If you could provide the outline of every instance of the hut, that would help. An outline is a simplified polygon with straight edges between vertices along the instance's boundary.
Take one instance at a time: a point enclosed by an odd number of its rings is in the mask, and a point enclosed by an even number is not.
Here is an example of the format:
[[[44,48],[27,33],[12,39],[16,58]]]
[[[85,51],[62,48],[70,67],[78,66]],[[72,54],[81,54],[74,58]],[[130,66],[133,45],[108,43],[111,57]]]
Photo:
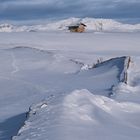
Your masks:
[[[86,25],[82,23],[79,24],[74,26],[68,26],[68,28],[70,31],[71,32],[79,32],[80,33],[85,31],[85,29]]]

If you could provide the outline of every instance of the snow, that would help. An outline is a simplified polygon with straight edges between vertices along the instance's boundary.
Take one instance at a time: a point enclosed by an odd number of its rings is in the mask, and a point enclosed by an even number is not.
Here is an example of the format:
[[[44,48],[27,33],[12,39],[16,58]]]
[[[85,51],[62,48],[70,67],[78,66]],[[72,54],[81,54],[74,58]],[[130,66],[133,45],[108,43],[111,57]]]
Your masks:
[[[140,97],[139,93],[140,87],[140,75],[139,77],[140,68],[139,61],[140,61],[139,57],[134,57],[131,66],[128,71],[128,85],[126,85],[122,83],[121,83],[114,89],[114,93],[116,94],[115,100],[122,101],[127,101],[131,102],[138,103],[140,102]]]
[[[85,140],[88,138],[89,140],[96,139],[94,140],[109,139],[121,139],[119,140],[127,139],[131,140],[132,139],[139,140],[139,125],[140,105],[133,103],[119,103],[113,100],[103,96],[96,95],[93,93],[91,93],[87,90],[77,90],[63,97],[59,97],[55,98],[53,102],[49,102],[48,106],[42,109],[36,110],[36,114],[32,114],[26,122],[24,126],[20,130],[17,137],[14,137],[13,140],[18,140],[27,139],[31,140],[33,139],[40,140],[38,139],[59,140],[65,139],[69,140],[73,139],[74,140]]]
[[[139,140],[140,122],[139,124],[140,112],[140,63],[139,65],[140,57],[139,41],[140,33],[138,32],[124,32],[126,33],[115,32],[109,28],[109,30],[105,32],[92,32],[88,31],[80,34],[76,33],[70,33],[63,29],[59,31],[57,29],[45,32],[15,32],[6,33],[8,32],[0,33],[0,117],[0,140],[10,140],[13,135],[13,140],[40,140],[44,139],[53,140],[67,140],[71,139],[76,140],[88,140],[92,139],[99,140],[108,139],[106,140],[118,139],[122,140],[126,139],[131,140]],[[124,73],[127,71],[128,75],[128,80],[126,85],[124,82]],[[126,63],[127,64],[129,56],[131,56],[131,63],[128,71]],[[88,25],[90,19],[86,19]],[[97,61],[101,61],[100,65]],[[71,19],[69,24],[72,24]],[[73,18],[73,23],[76,21]]]
[[[124,24],[114,20],[110,19],[104,19],[86,18],[69,18],[60,21],[56,21],[50,22],[49,21],[45,24],[33,25],[18,25],[4,24],[0,24],[0,32],[39,32],[58,31],[67,31],[68,27],[68,26],[73,25],[77,25],[79,23],[83,23],[87,25],[87,29],[86,27],[87,32],[139,32],[140,30],[140,24]]]

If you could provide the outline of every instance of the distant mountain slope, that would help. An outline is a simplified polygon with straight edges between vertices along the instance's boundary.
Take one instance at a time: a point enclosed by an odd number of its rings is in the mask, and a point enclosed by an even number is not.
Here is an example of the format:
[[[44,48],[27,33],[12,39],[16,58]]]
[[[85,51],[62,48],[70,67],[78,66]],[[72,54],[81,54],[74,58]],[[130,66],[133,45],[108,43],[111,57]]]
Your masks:
[[[81,22],[87,25],[87,31],[96,31],[113,32],[136,32],[140,31],[140,24],[130,25],[132,24],[124,24],[111,19],[102,19],[86,18],[80,19],[82,18],[70,18],[68,19],[62,20],[49,23],[49,21],[47,24],[27,26],[19,26],[7,24],[1,24],[0,27],[0,32],[28,32],[45,31],[56,31],[67,30],[68,26],[73,25],[74,25]]]

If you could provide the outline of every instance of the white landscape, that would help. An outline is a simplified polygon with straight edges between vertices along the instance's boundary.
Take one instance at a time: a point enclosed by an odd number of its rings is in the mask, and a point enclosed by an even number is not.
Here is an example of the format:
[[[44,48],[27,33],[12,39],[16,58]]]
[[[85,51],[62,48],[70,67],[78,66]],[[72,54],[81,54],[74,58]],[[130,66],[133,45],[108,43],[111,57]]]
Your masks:
[[[0,111],[0,140],[140,140],[140,24],[133,25],[120,23],[113,20],[85,18],[84,19],[76,18],[69,19],[40,25],[25,26],[21,25],[20,26],[5,24],[0,24]],[[72,25],[79,22],[84,22],[87,26],[85,33],[72,33],[67,30],[67,26]],[[101,30],[100,23],[104,23]]]

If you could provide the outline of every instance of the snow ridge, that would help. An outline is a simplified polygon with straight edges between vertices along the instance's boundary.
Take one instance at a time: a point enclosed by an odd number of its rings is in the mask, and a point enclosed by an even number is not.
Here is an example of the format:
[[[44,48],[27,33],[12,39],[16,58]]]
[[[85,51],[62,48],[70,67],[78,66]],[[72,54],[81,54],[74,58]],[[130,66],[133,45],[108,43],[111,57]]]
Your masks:
[[[33,140],[40,140],[40,136],[42,139],[55,140],[61,140],[65,139],[69,140],[73,139],[74,140],[87,140],[86,135],[89,135],[88,139],[91,140],[94,138],[92,136],[94,131],[95,140],[101,140],[100,135],[96,136],[96,132],[98,129],[104,132],[106,128],[102,128],[105,124],[105,127],[109,123],[115,123],[115,121],[120,119],[117,113],[125,115],[125,111],[129,113],[129,109],[130,105],[120,104],[111,99],[101,95],[95,95],[99,93],[91,93],[89,90],[85,89],[80,90],[76,90],[75,86],[75,90],[71,92],[67,89],[66,89],[65,93],[61,92],[59,94],[56,92],[53,98],[44,100],[38,104],[34,105],[29,108],[29,112],[27,114],[27,119],[24,126],[20,129],[17,135],[12,138],[12,140],[22,140],[26,139]],[[83,70],[76,75],[81,75],[81,77],[90,75],[90,76],[95,76],[95,80],[97,81],[99,75],[103,75],[98,79],[102,78],[104,79],[106,75],[109,76],[108,70],[111,69],[110,73],[117,75],[118,80],[115,86],[119,84],[120,80],[120,75],[124,72],[125,74],[128,67],[127,61],[129,57],[121,57],[113,58],[104,62],[97,64],[96,67]],[[132,108],[137,108],[136,114],[139,114],[140,108],[137,104],[133,104]],[[126,122],[122,125],[117,127],[126,127],[130,125]],[[104,123],[102,127],[99,125],[102,121],[105,116],[106,119]],[[110,126],[106,132],[109,135]],[[121,140],[123,138],[123,134],[120,137]],[[112,81],[109,86],[110,88],[112,85]],[[114,135],[110,136],[113,140]],[[109,118],[112,120],[108,123]],[[102,89],[102,85],[98,88]],[[92,83],[96,85],[95,81]],[[131,130],[133,127],[128,128]],[[107,71],[104,74],[103,71]],[[75,62],[80,64],[77,61]],[[66,85],[62,87],[66,87]],[[70,84],[69,82],[66,83]]]
[[[120,140],[124,140],[125,137],[129,140],[134,138],[133,136],[139,134],[139,124],[135,123],[139,120],[140,110],[140,105],[133,103],[127,103],[123,102],[123,103],[116,102],[116,101],[106,97],[98,95],[95,95],[87,90],[83,89],[84,90],[76,90],[70,93],[65,96],[61,95],[57,98],[55,98],[53,102],[47,105],[43,102],[40,103],[29,112],[30,116],[25,123],[25,125],[20,130],[17,136],[13,137],[13,140],[26,140],[24,139],[33,140],[47,139],[50,140],[79,140],[86,140],[88,135],[88,140],[93,140],[93,135],[95,140],[101,140],[105,138],[109,140],[119,138]],[[135,121],[130,118],[135,116]],[[140,139],[137,137],[135,137],[135,140]],[[31,113],[35,111],[37,113]],[[126,135],[127,132],[127,137]]]

